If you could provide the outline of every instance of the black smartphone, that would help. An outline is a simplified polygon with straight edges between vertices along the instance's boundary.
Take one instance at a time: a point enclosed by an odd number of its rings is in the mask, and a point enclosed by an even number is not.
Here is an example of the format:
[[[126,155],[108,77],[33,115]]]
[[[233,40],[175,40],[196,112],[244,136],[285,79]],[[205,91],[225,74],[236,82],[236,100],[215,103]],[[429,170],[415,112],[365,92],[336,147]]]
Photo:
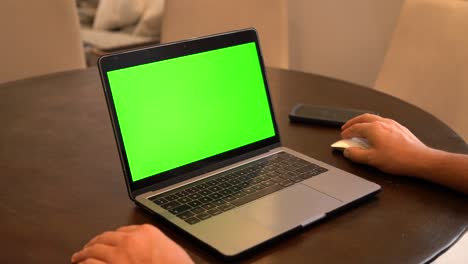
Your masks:
[[[347,108],[343,108],[324,106],[301,104],[297,104],[292,110],[289,115],[289,120],[292,122],[297,122],[304,123],[325,125],[334,126],[341,126],[347,121],[352,118],[365,113],[369,113],[379,115],[377,112],[371,110],[367,110]]]

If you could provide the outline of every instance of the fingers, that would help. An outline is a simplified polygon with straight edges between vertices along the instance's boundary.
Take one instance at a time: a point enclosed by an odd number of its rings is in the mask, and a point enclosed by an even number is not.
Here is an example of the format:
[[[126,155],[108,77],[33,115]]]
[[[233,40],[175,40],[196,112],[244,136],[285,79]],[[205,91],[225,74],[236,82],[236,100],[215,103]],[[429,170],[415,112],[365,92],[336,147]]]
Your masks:
[[[119,244],[124,238],[126,234],[123,232],[118,232],[112,231],[114,232],[105,232],[95,237],[91,240],[84,246],[85,248],[91,246],[95,244],[103,244],[111,246],[115,246]]]
[[[358,137],[365,138],[369,140],[372,135],[373,127],[372,123],[357,123],[347,128],[341,132],[341,137],[347,139],[347,138]]]
[[[382,120],[383,118],[379,116],[371,114],[363,114],[349,120],[342,126],[342,130],[344,130],[354,125],[354,124],[363,123],[367,123]]]
[[[79,264],[106,264],[106,262],[96,259],[92,258],[91,259],[87,259],[78,263]]]
[[[73,255],[71,259],[72,263],[78,263],[86,260],[87,259],[94,259],[104,261],[104,262],[111,257],[114,253],[114,247],[109,246],[107,245],[99,244],[95,244],[95,245],[88,247],[87,247],[80,251],[74,254]]]
[[[364,164],[369,164],[369,156],[371,152],[370,150],[357,147],[352,147],[345,149],[343,153],[345,157],[349,159],[354,162]]]
[[[132,232],[137,230],[142,226],[140,225],[128,225],[130,226],[125,226],[121,227],[116,230],[118,232]]]

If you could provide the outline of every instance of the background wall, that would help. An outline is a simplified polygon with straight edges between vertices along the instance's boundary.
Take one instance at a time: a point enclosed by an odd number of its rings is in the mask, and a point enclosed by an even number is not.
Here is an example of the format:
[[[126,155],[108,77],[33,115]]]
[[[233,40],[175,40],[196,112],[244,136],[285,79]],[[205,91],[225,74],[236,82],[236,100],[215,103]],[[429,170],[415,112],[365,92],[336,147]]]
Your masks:
[[[315,73],[336,78],[371,87],[373,86],[381,66],[396,24],[404,0],[386,0],[382,1],[370,0],[356,0],[352,1],[336,0],[309,0],[305,1],[292,0],[288,2],[289,36],[289,69]]]

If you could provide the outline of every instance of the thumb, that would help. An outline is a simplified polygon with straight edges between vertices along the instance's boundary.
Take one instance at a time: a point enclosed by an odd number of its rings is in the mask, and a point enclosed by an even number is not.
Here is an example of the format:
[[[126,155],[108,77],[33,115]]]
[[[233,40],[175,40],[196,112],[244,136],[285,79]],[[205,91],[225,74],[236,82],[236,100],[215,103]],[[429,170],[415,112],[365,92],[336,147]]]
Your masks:
[[[345,157],[355,162],[359,163],[368,164],[369,160],[369,156],[370,150],[361,148],[359,147],[350,147],[346,149],[345,149],[343,153]]]

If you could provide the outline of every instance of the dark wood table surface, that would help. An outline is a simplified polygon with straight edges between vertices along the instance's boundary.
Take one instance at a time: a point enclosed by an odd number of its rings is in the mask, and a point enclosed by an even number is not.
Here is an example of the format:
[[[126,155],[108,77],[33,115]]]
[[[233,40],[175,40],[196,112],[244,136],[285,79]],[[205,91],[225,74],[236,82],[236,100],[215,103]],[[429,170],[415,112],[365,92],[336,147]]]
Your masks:
[[[128,197],[97,68],[61,73],[0,85],[0,171],[1,175],[0,208],[0,263],[68,263],[72,253],[80,248],[93,236],[107,230],[130,224],[151,223],[159,227],[185,248],[197,263],[223,262],[197,243],[164,225],[135,206]],[[406,126],[428,145],[453,152],[468,153],[468,148],[465,142],[447,126],[429,114],[400,100],[364,87],[315,75],[276,69],[268,69],[270,88],[284,145],[380,184],[383,189],[376,197],[308,228],[263,247],[243,258],[241,262],[270,263],[415,263],[428,261],[452,244],[466,230],[468,223],[468,196],[422,180],[388,175],[366,166],[354,164],[343,158],[341,154],[331,151],[330,144],[339,139],[339,128],[289,124],[287,115],[296,102],[376,110],[384,116],[394,118]]]

